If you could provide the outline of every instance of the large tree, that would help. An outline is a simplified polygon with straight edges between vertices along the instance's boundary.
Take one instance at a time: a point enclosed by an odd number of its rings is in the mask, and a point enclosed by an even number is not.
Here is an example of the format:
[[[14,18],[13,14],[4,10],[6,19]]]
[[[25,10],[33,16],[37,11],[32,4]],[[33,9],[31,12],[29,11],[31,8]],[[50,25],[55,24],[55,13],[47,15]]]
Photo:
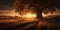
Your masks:
[[[26,4],[30,5],[29,6],[28,8],[33,7],[35,9],[33,10],[37,12],[37,17],[38,19],[42,19],[42,13],[45,8],[50,8],[48,7],[54,8],[56,4],[55,3],[57,2],[50,0],[16,0],[16,12],[20,12],[20,14],[22,10],[23,12],[23,8],[24,9]]]

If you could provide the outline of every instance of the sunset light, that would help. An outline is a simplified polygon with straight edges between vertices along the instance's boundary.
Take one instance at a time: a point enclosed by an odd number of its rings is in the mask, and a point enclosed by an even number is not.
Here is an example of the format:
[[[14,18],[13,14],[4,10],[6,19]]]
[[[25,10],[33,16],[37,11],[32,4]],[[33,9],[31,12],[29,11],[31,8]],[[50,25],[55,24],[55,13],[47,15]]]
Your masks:
[[[25,17],[26,15],[26,18],[36,18],[36,14],[26,13]]]
[[[32,20],[36,19],[36,14],[31,13],[27,13],[23,15],[22,14],[22,18],[24,18],[24,20]]]

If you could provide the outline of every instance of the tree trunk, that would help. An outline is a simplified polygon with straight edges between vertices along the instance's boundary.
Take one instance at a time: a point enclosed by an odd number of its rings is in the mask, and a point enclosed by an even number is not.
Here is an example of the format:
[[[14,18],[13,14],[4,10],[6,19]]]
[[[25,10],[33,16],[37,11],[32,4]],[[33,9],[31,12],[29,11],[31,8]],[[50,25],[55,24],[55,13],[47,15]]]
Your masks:
[[[43,19],[42,15],[42,11],[44,10],[37,8],[36,12],[37,10],[37,19]]]
[[[42,12],[37,12],[37,17],[38,19],[42,19]]]

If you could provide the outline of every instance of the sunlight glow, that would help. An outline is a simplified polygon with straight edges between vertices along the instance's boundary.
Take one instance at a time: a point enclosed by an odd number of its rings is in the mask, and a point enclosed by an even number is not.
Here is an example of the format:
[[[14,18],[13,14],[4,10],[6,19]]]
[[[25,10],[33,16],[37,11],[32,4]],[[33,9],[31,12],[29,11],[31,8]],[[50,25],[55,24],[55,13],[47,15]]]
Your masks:
[[[25,18],[36,18],[36,14],[27,13],[25,16],[27,17]]]
[[[36,14],[31,13],[27,13],[23,15],[22,14],[22,18],[24,18],[24,20],[32,20],[36,19]]]

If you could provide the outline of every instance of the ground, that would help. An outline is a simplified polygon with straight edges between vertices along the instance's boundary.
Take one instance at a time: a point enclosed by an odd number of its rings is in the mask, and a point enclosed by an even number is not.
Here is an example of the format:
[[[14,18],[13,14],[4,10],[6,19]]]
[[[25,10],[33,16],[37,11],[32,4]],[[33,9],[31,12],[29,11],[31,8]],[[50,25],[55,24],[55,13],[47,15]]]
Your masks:
[[[9,20],[9,21],[4,22],[4,19],[3,20],[0,20],[0,30],[60,30],[60,23],[59,23],[59,20],[60,20],[59,16],[58,17],[54,17],[54,18],[48,18],[48,19],[44,19],[44,20],[36,20],[36,21],[25,21],[25,20],[21,20],[19,19],[19,21],[15,21],[15,20],[17,20],[17,19],[14,19],[14,21],[11,20],[11,21]],[[57,20],[57,22],[56,21]],[[6,20],[6,19],[5,19]],[[2,21],[2,22],[1,21]],[[57,23],[58,22],[58,23]]]

